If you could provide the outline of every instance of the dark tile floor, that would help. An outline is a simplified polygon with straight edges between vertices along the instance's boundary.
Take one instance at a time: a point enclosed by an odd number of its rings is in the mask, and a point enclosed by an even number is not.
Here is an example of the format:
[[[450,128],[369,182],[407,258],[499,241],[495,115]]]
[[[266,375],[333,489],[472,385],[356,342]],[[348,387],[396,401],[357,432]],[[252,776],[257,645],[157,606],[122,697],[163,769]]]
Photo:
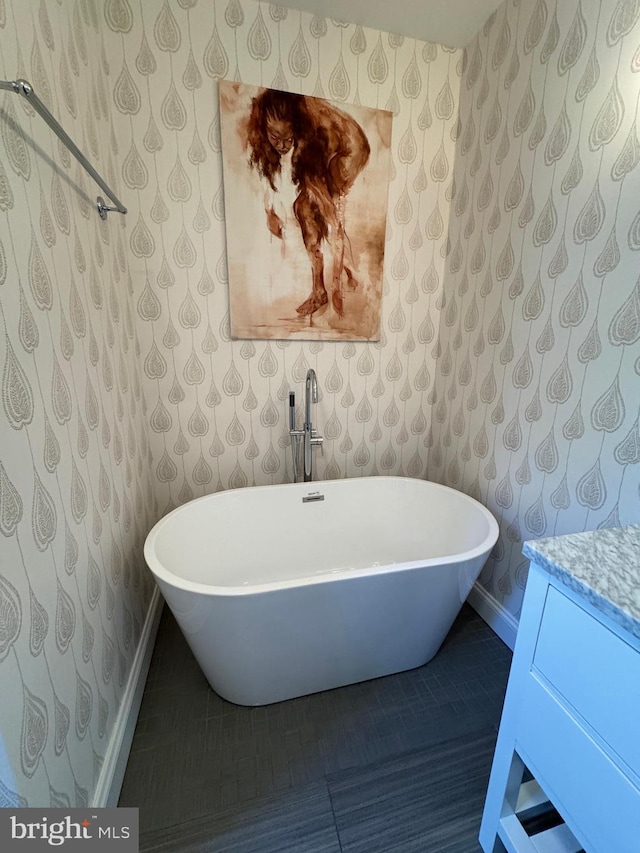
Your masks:
[[[119,804],[140,807],[141,850],[259,853],[286,851],[293,853],[412,853],[421,851],[478,851],[477,833],[511,657],[511,653],[469,606],[464,607],[437,656],[426,666],[400,674],[259,708],[237,707],[218,697],[209,687],[167,607],[163,613]]]

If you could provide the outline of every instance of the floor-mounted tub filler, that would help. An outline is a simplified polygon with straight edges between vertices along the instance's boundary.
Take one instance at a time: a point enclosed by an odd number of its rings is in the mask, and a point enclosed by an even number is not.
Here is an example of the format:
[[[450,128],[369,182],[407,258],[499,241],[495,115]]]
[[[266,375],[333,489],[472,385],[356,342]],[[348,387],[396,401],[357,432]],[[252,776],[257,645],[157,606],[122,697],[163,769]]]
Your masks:
[[[225,491],[202,497],[174,510],[157,523],[147,537],[144,550],[146,560],[211,687],[224,698],[239,705],[262,705],[395,673],[425,664],[436,654],[498,538],[498,525],[490,512],[475,500],[453,489],[422,480],[398,477],[372,477],[331,481],[255,487]]]

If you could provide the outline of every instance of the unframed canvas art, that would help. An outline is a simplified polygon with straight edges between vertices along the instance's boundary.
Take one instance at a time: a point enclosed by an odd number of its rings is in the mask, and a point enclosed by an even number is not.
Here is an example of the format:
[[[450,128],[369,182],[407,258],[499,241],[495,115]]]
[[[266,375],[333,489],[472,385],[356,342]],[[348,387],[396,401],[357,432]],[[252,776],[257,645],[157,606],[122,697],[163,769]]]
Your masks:
[[[385,233],[389,177],[392,114],[384,110],[334,103],[324,99],[221,80],[219,86],[229,282],[231,335],[235,338],[377,341],[379,337]]]

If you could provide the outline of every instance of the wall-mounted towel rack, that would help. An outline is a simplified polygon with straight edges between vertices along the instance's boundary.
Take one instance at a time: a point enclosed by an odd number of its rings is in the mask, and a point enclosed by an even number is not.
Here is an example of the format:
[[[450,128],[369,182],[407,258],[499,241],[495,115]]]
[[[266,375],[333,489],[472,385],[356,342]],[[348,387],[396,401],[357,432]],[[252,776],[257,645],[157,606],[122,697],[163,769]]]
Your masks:
[[[75,157],[81,165],[111,200],[115,206],[107,206],[102,196],[97,197],[96,205],[101,219],[106,219],[108,211],[116,211],[126,215],[127,210],[62,127],[35,93],[30,83],[26,80],[0,81],[0,89],[10,91],[23,96],[56,134],[63,143]]]

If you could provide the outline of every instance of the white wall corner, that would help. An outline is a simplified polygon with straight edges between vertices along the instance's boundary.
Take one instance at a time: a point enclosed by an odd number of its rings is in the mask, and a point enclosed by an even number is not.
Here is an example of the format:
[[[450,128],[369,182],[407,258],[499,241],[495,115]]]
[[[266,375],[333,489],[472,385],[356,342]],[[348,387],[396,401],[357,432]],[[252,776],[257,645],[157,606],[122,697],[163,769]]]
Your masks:
[[[148,673],[164,601],[157,585],[152,596],[138,646],[116,720],[113,728],[92,802],[92,807],[116,807],[118,802]]]
[[[515,617],[482,586],[477,580],[468,597],[468,602],[508,647],[513,651],[519,624]]]

